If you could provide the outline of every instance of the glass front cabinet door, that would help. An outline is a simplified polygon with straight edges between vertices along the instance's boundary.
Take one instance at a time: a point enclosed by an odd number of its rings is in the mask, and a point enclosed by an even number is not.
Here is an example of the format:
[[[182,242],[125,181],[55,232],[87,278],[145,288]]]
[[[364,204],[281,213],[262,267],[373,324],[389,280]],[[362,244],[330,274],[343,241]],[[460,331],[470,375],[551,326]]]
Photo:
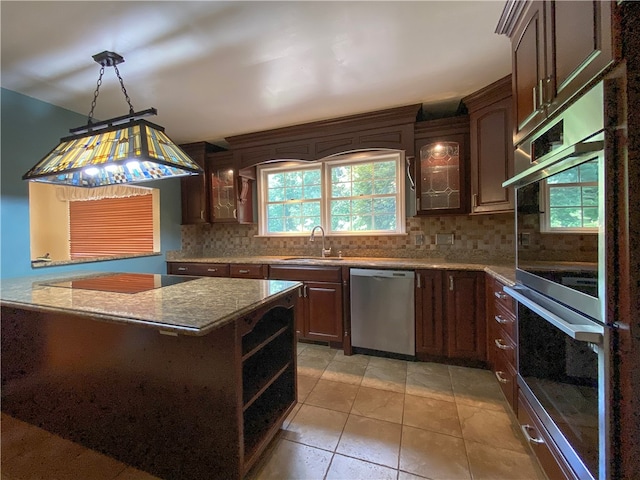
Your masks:
[[[415,164],[416,186],[416,211],[418,215],[433,215],[467,213],[469,211],[467,169],[468,157],[468,117],[465,116],[466,122],[460,126],[467,132],[438,134],[432,131],[422,132],[430,136],[419,135],[416,131],[416,159]],[[443,122],[438,120],[426,123],[439,125]],[[450,125],[447,129],[443,127],[443,131],[451,130]]]
[[[239,171],[235,168],[232,154],[225,152],[223,153],[209,155],[207,159],[210,182],[210,208],[213,223],[253,223],[253,208],[252,189],[255,178],[254,169],[247,169]]]

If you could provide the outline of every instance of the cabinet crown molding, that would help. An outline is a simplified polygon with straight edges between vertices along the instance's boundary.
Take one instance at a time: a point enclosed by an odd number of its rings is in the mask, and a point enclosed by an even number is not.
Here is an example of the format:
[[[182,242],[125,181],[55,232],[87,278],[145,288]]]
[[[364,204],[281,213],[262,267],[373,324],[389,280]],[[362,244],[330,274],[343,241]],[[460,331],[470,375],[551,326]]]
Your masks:
[[[507,0],[506,2],[495,30],[495,33],[505,35],[510,38],[513,34],[520,16],[526,8],[529,2],[521,0]]]
[[[316,138],[361,130],[365,127],[367,129],[414,123],[422,104],[414,104],[405,106],[325,120],[252,133],[233,136],[224,138],[234,149],[261,146],[277,143],[283,140],[289,141]]]
[[[479,90],[463,98],[461,101],[467,108],[470,113],[478,110],[486,106],[509,97],[512,95],[512,75],[510,74]]]

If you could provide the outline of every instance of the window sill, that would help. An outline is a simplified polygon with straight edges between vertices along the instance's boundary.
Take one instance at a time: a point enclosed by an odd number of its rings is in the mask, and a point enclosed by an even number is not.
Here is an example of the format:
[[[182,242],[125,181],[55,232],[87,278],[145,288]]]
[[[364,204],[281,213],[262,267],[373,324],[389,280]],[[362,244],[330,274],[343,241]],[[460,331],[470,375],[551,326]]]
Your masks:
[[[53,260],[49,261],[31,260],[31,268],[38,268],[59,266],[90,263],[116,260],[163,255],[161,252],[153,252],[151,253],[125,254],[99,257],[89,257],[80,259],[66,260]]]

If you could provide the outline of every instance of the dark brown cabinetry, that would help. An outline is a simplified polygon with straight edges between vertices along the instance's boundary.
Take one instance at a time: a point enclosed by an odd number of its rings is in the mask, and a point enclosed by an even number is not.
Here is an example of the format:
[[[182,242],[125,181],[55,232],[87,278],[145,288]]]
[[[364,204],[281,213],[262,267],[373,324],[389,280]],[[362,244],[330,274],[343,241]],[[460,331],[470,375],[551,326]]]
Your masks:
[[[514,195],[513,188],[503,188],[502,183],[513,176],[513,138],[511,74],[463,99],[469,111],[470,127],[470,163],[471,213],[477,214],[514,211]]]
[[[464,214],[469,212],[468,189],[469,132],[469,116],[460,116],[449,118],[415,123],[415,153],[414,170],[416,189],[416,215]]]
[[[230,271],[229,264],[199,263],[175,262],[168,262],[167,267],[167,273],[177,275],[209,276],[212,277],[228,277]]]
[[[209,193],[209,185],[206,170],[206,158],[208,154],[223,150],[223,149],[207,142],[197,142],[193,143],[179,145],[197,164],[205,170],[204,174],[182,177],[181,180],[181,192],[182,224],[202,224],[210,222]]]
[[[416,270],[416,355],[420,360],[445,359],[470,364],[483,365],[486,360],[486,333],[484,283],[485,272],[457,271]]]
[[[525,396],[520,392],[517,397],[517,417],[524,435],[548,478],[554,480],[578,480],[576,476],[556,446],[543,424],[527,401]]]
[[[269,265],[269,278],[273,279],[303,281],[303,285],[300,294],[297,312],[297,324],[298,338],[330,342],[342,342],[343,322],[342,267],[324,266],[317,267],[294,265]]]
[[[296,378],[296,359],[295,338],[293,327],[293,312],[291,308],[277,307],[260,316],[255,315],[252,319],[259,319],[248,324],[251,319],[245,319],[244,325],[239,323],[239,330],[243,331],[241,340],[242,358],[242,414],[243,436],[243,473],[246,473],[257,460],[262,452],[278,430],[284,417],[295,403],[297,395]]]
[[[207,263],[183,262],[167,262],[167,274],[217,277],[247,278],[254,279],[266,279],[268,275],[268,266],[261,264],[235,264]]]
[[[488,361],[501,387],[506,398],[513,410],[517,412],[517,385],[516,381],[517,369],[517,329],[514,300],[503,291],[504,284],[492,277],[488,277],[486,289],[487,321],[487,347]]]
[[[445,346],[443,313],[442,272],[437,270],[416,270],[416,306],[415,310],[416,318],[416,353],[418,357],[425,355],[440,357],[445,355]]]
[[[230,277],[235,278],[267,279],[268,275],[268,266],[260,264],[229,264],[230,273]]]
[[[249,168],[242,170],[237,170],[233,152],[218,152],[207,155],[206,166],[210,181],[209,196],[209,203],[210,219],[212,223],[234,223],[245,224],[254,222],[253,207],[253,184],[255,180],[255,168]]]
[[[486,362],[486,331],[485,308],[485,272],[461,271],[445,271],[445,278],[446,289],[445,308],[447,331],[447,343],[448,355],[453,358],[482,362]]]
[[[611,2],[603,1],[531,1],[524,9],[513,7],[513,2],[508,2],[498,27],[498,33],[505,33],[511,38],[512,50],[514,114],[514,143],[519,143],[542,122],[570,100],[603,71],[613,60],[611,28]]]

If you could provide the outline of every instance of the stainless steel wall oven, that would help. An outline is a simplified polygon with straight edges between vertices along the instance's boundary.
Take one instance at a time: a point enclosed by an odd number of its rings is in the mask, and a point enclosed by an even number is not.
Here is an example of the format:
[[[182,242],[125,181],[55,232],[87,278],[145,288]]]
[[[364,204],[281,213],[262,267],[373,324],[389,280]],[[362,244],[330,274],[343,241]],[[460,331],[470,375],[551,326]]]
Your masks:
[[[602,82],[584,95],[541,131],[519,146],[515,153],[522,170],[504,185],[514,185],[516,194],[516,287],[504,289],[518,301],[518,384],[523,394],[566,459],[578,478],[608,479],[607,467],[609,406],[608,401],[609,330],[605,314],[605,289],[604,148],[605,138]]]

